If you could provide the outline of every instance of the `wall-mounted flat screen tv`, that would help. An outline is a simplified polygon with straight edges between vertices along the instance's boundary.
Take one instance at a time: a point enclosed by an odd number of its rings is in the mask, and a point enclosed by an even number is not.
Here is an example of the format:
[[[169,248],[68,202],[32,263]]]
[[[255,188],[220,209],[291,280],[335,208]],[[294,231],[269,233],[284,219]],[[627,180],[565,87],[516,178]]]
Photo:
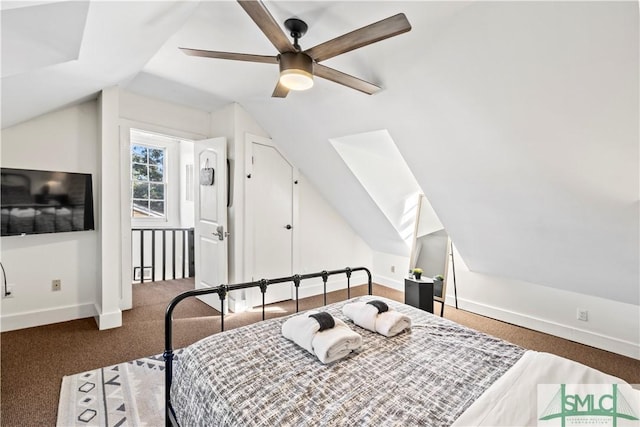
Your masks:
[[[92,187],[92,174],[19,169],[1,168],[0,190],[1,236],[79,231],[94,230],[94,217]]]

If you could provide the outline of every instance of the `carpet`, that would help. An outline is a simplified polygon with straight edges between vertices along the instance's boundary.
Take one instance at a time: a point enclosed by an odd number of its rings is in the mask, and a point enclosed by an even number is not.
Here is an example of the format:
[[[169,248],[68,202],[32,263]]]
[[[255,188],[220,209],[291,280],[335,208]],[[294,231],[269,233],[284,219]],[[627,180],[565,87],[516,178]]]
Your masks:
[[[164,379],[165,366],[162,354],[148,357],[63,377],[58,408],[57,427],[85,426],[92,427],[160,426],[165,424]]]

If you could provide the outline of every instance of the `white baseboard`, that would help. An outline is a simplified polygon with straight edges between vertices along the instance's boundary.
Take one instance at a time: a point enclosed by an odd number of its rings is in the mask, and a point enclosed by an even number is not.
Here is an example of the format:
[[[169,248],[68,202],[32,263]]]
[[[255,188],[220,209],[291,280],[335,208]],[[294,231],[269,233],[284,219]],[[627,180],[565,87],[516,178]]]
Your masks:
[[[321,279],[316,279],[320,283],[302,282],[298,289],[298,298],[300,299],[323,294],[324,287]],[[347,288],[347,284],[345,278],[335,278],[337,279],[327,281],[326,289],[328,293],[339,290],[343,290]],[[397,290],[404,291],[404,284],[392,279],[384,278],[381,281],[379,277],[372,281],[377,284]],[[353,289],[358,286],[366,285],[366,281],[362,283],[358,281],[357,283],[351,283],[350,287]],[[295,301],[295,287],[292,285],[291,295],[291,299]],[[242,307],[242,311],[244,311],[250,307],[248,305]],[[238,303],[236,300],[235,302],[236,306]],[[245,303],[244,299],[241,303]]]
[[[458,297],[458,308],[468,311],[499,320],[566,339],[640,360],[640,345],[635,343],[576,328],[571,326],[565,325],[507,310],[502,308],[479,303]],[[452,306],[453,299],[448,297],[447,304]]]
[[[404,292],[404,282],[382,276],[372,276],[372,282],[379,285],[403,292]],[[323,292],[323,286],[321,282],[320,284],[306,285],[302,284],[299,289],[299,298],[303,298],[316,295],[321,295]],[[337,279],[333,281],[327,281],[327,292],[331,292],[337,290],[346,289],[346,282],[342,279]],[[366,285],[366,281],[365,283],[351,283],[352,288],[357,286]],[[295,299],[295,294],[294,292],[291,299]]]
[[[79,319],[97,316],[97,310],[93,303],[54,308],[45,310],[40,310],[10,315],[3,315],[1,318],[1,326],[0,330],[3,332],[45,325]]]
[[[301,283],[298,289],[298,298],[300,299],[323,294],[324,290],[324,286],[321,278],[317,278],[315,283],[307,281]],[[240,312],[249,310],[252,307],[248,300],[235,300],[229,297],[229,306],[232,312]],[[333,280],[328,280],[326,287],[327,293],[348,288],[345,278],[336,278]],[[366,285],[366,279],[363,284],[359,281],[350,284],[351,289],[358,286]],[[295,301],[296,297],[295,288],[292,284],[291,289],[291,299]],[[256,301],[254,307],[258,307],[261,303]]]
[[[320,278],[316,280],[320,280],[320,283],[310,284],[301,283],[298,293],[300,299],[312,296],[318,295],[322,295],[324,290],[324,286]],[[335,278],[337,279],[327,281],[327,287],[326,285],[327,292],[331,292],[347,288],[347,284],[345,278]],[[292,299],[295,300],[295,287],[292,287]],[[362,283],[356,283],[358,284],[351,283],[350,287],[353,288],[353,287],[362,285]]]
[[[399,291],[404,292],[404,282],[399,280],[380,275],[375,274],[373,277],[373,282],[377,284],[391,288]]]
[[[99,313],[95,316],[95,320],[99,330],[103,330],[110,329],[122,326],[122,311],[118,309],[113,311],[104,313],[100,313],[99,307],[95,306],[95,310]]]

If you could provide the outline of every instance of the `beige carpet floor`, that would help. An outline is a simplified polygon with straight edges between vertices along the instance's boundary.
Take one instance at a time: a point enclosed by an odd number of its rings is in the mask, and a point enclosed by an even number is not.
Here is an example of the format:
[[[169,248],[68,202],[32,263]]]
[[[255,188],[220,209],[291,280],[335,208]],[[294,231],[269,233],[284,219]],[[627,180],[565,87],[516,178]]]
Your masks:
[[[193,281],[184,280],[150,283],[134,286],[134,308],[123,313],[123,327],[99,332],[93,318],[84,319],[9,332],[0,334],[1,363],[0,388],[0,426],[55,426],[60,387],[63,376],[164,352],[164,313],[168,301],[180,292],[193,288]],[[530,349],[549,352],[572,359],[621,378],[633,384],[640,384],[640,361],[494,320],[446,306],[445,317]],[[174,348],[180,348],[218,331],[220,323],[219,313],[192,297],[179,305],[174,314]],[[232,314],[225,317],[225,328],[229,329],[261,320],[261,312],[256,310],[248,313]],[[280,310],[267,312],[267,318],[290,314],[296,309],[292,301],[274,304]],[[374,286],[374,294],[403,302],[403,293],[380,286]],[[301,300],[300,308],[304,310],[322,305],[322,296]],[[346,299],[346,290],[328,294],[328,303]],[[355,289],[351,296],[366,294],[366,287],[362,286]],[[436,313],[441,308],[436,304]]]

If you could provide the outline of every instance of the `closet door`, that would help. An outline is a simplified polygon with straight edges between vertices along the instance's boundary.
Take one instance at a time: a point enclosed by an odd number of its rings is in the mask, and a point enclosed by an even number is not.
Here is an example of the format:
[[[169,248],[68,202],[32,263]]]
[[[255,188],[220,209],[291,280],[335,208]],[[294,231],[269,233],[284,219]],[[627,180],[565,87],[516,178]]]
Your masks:
[[[252,280],[275,278],[292,275],[294,226],[293,221],[293,202],[294,168],[273,145],[252,141],[251,146],[252,150],[252,169],[249,194],[251,199],[252,243],[247,250],[252,251]],[[269,285],[265,299],[267,303],[291,299],[292,284]],[[251,304],[255,306],[261,302],[261,292],[254,290]]]

